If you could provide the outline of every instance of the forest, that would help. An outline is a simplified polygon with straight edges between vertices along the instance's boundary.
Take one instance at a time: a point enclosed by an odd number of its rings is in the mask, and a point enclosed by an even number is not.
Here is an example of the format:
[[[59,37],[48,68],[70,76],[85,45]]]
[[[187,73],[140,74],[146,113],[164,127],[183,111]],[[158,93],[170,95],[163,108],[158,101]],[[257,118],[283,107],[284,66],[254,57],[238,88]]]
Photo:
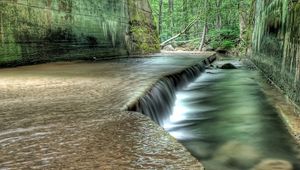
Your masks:
[[[248,45],[251,38],[251,29],[249,26],[253,21],[250,20],[252,4],[252,0],[150,0],[155,20],[160,37],[162,47],[169,45],[177,49],[186,50],[191,50],[210,51],[214,50],[219,51],[244,51]]]
[[[300,0],[0,0],[0,170],[21,169],[103,169],[107,170],[140,169],[243,170],[300,170]]]

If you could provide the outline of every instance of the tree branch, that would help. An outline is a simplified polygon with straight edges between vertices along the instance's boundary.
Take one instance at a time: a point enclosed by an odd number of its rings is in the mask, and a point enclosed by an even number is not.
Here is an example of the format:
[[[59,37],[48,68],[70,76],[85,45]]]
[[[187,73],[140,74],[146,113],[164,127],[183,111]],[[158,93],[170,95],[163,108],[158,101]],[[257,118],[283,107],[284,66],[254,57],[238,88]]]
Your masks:
[[[198,17],[196,18],[190,23],[189,23],[187,27],[186,27],[179,33],[167,40],[161,43],[160,46],[163,47],[167,45],[167,44],[180,36],[190,30],[191,27],[195,24],[198,19]]]

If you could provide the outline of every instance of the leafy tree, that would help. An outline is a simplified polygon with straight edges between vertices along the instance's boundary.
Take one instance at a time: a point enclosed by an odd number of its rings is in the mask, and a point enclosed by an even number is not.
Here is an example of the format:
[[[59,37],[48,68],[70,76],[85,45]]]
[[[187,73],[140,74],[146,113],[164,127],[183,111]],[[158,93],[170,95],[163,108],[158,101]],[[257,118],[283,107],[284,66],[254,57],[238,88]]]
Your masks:
[[[163,42],[176,35],[175,39],[169,42],[174,44],[187,43],[194,49],[201,49],[205,46],[210,46],[214,48],[218,48],[231,49],[237,46],[241,41],[244,30],[239,30],[245,27],[245,18],[242,17],[247,15],[242,11],[248,11],[251,0],[149,0],[152,6],[153,10],[158,26],[161,41]],[[185,30],[192,22],[192,26]],[[177,36],[179,32],[181,36]]]

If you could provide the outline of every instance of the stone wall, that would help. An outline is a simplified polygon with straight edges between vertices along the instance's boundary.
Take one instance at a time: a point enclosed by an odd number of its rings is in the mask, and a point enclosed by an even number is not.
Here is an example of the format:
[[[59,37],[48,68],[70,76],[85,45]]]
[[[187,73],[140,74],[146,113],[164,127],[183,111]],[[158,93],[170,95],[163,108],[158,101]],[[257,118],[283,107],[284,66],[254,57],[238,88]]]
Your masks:
[[[300,104],[300,0],[257,0],[255,8],[255,21],[252,42],[253,53],[252,58],[255,63],[281,88],[297,103]]]
[[[147,53],[157,51],[157,39],[156,29],[153,24],[151,11],[147,0],[103,0],[99,1],[91,0],[0,0],[0,65],[15,65],[36,63],[48,61],[82,59],[100,58],[113,56],[126,55],[132,53]]]

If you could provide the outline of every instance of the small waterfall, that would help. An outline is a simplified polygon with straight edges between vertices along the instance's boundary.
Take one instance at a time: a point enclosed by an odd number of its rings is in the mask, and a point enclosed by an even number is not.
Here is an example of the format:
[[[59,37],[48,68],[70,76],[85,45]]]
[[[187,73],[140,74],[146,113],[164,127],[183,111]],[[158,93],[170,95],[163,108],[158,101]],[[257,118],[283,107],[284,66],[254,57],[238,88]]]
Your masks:
[[[145,95],[138,99],[136,103],[128,107],[128,111],[136,111],[148,116],[155,122],[162,126],[163,126],[164,122],[169,119],[169,118],[172,113],[172,108],[174,104],[176,99],[175,92],[190,82],[194,80],[201,75],[201,73],[205,70],[205,66],[211,63],[216,60],[216,56],[211,56],[205,60],[200,63],[178,72],[164,77],[156,82]]]

